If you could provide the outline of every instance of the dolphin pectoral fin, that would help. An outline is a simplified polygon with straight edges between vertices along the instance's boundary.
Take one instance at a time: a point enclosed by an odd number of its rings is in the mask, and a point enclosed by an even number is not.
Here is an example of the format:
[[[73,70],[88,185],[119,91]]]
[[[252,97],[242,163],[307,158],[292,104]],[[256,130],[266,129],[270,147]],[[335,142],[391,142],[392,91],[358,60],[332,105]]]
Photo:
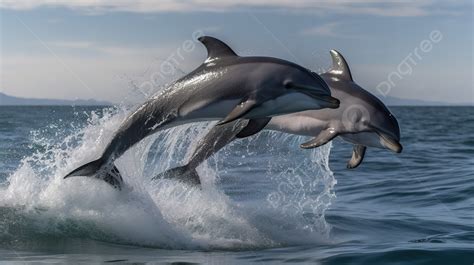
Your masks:
[[[337,136],[338,135],[334,130],[330,129],[325,129],[327,130],[322,131],[318,136],[307,142],[301,144],[300,147],[304,149],[309,149],[318,147],[323,145],[327,143]]]
[[[225,118],[217,123],[217,125],[222,125],[233,121],[240,118],[250,111],[251,110],[257,105],[255,100],[253,99],[247,99],[238,104]]]
[[[243,138],[251,136],[259,132],[270,122],[271,118],[263,118],[259,119],[252,119],[248,122],[247,126],[242,129],[236,136],[236,138]]]
[[[366,146],[360,145],[354,145],[353,148],[352,156],[347,165],[348,170],[349,169],[353,169],[359,166],[363,160],[366,150],[367,149]]]

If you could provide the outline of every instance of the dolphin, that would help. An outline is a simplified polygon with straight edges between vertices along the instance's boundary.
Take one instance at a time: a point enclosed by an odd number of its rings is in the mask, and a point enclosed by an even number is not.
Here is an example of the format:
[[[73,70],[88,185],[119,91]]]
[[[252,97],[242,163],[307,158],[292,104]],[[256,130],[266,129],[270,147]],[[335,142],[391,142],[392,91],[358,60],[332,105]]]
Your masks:
[[[246,130],[255,133],[261,130],[273,116],[312,109],[331,108],[339,108],[339,101],[331,96],[329,88],[320,76],[296,64],[280,59],[268,57],[240,57],[225,43],[213,37],[203,36],[198,39],[207,49],[208,57],[198,68],[173,83],[161,92],[147,101],[126,118],[99,158],[78,168],[67,174],[64,178],[75,176],[94,176],[105,181],[118,189],[122,186],[123,180],[119,171],[114,165],[114,161],[135,144],[155,132],[183,124],[197,121],[220,120],[218,124],[222,125],[243,118],[248,119],[249,123]]]
[[[344,140],[353,144],[352,156],[347,165],[349,169],[355,168],[361,164],[367,147],[384,148],[399,154],[403,150],[400,141],[400,130],[396,118],[380,100],[354,82],[348,64],[342,55],[337,50],[331,50],[332,65],[331,69],[320,75],[330,87],[331,94],[340,100],[340,107],[336,109],[311,110],[273,117],[264,129],[274,130],[299,135],[315,137],[309,141],[300,145],[304,149],[314,148],[324,145],[336,137],[340,137]],[[174,168],[158,175],[153,179],[172,178],[193,184],[200,184],[200,178],[196,171],[197,166],[217,151],[236,139],[248,136],[255,133],[247,130],[248,120],[240,119],[222,126],[214,126],[205,137],[200,140],[188,163],[183,166]]]

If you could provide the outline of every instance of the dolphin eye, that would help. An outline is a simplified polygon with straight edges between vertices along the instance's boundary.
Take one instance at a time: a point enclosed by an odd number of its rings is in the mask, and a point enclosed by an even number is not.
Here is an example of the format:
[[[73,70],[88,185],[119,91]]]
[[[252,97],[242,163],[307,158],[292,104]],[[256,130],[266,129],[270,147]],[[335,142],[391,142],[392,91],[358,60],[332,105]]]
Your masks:
[[[286,89],[289,89],[293,87],[293,83],[291,81],[287,80],[286,79],[283,83],[283,84]]]

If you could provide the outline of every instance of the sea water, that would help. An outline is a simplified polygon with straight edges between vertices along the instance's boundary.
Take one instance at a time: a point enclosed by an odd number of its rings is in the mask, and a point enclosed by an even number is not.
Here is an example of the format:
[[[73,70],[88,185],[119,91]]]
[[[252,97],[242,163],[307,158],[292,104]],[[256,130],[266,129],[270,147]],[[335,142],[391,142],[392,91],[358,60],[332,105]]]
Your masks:
[[[103,181],[91,178],[75,177],[64,180],[63,176],[78,166],[98,158],[103,150],[132,108],[108,107],[6,106],[0,108],[0,262],[121,263],[167,263],[178,262],[215,264],[282,263],[359,264],[474,264],[474,107],[391,107],[401,126],[403,154],[369,148],[364,161],[358,169],[348,170],[345,165],[351,155],[351,145],[338,140],[314,150],[302,150],[298,146],[308,138],[267,131],[246,139],[234,141],[197,168],[202,180],[202,187],[193,187],[171,180],[152,181],[153,177],[167,169],[184,164],[192,153],[197,141],[216,123],[194,123],[161,132],[144,139],[115,162],[124,177],[125,189],[117,191]]]

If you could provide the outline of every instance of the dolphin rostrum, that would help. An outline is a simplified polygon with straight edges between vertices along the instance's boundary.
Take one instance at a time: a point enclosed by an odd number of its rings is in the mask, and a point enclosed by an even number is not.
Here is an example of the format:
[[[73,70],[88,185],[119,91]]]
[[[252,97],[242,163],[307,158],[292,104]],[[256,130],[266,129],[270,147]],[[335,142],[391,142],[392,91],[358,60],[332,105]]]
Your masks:
[[[146,102],[125,119],[113,138],[107,146],[100,158],[82,166],[69,173],[65,178],[73,176],[94,176],[107,182],[120,189],[123,181],[121,176],[113,162],[131,147],[144,138],[158,131],[189,122],[212,120],[218,120],[221,125],[243,118],[248,119],[249,123],[245,129],[247,134],[253,134],[261,130],[273,116],[312,109],[335,108],[339,107],[339,101],[335,98],[331,97],[329,88],[320,76],[296,64],[276,58],[266,57],[240,57],[228,46],[223,42],[213,37],[205,36],[198,39],[207,49],[208,57],[199,67],[187,75],[173,83],[163,91]]]
[[[332,69],[320,75],[330,87],[332,95],[340,100],[340,107],[336,109],[311,110],[274,117],[266,126],[265,129],[275,130],[293,134],[316,137],[305,143],[301,144],[301,148],[305,149],[318,147],[327,143],[338,136],[347,141],[354,144],[352,156],[346,167],[350,169],[357,167],[362,161],[367,147],[385,148],[398,153],[402,151],[402,147],[400,143],[400,132],[398,122],[385,105],[376,97],[362,88],[354,82],[347,62],[339,52],[331,49]],[[241,138],[240,134],[245,131],[248,122],[244,118],[222,126],[216,126],[197,144],[197,148],[186,165],[168,170],[158,175],[153,179],[166,178],[174,178],[188,183],[199,184],[200,180],[195,168],[213,154],[237,138]]]

